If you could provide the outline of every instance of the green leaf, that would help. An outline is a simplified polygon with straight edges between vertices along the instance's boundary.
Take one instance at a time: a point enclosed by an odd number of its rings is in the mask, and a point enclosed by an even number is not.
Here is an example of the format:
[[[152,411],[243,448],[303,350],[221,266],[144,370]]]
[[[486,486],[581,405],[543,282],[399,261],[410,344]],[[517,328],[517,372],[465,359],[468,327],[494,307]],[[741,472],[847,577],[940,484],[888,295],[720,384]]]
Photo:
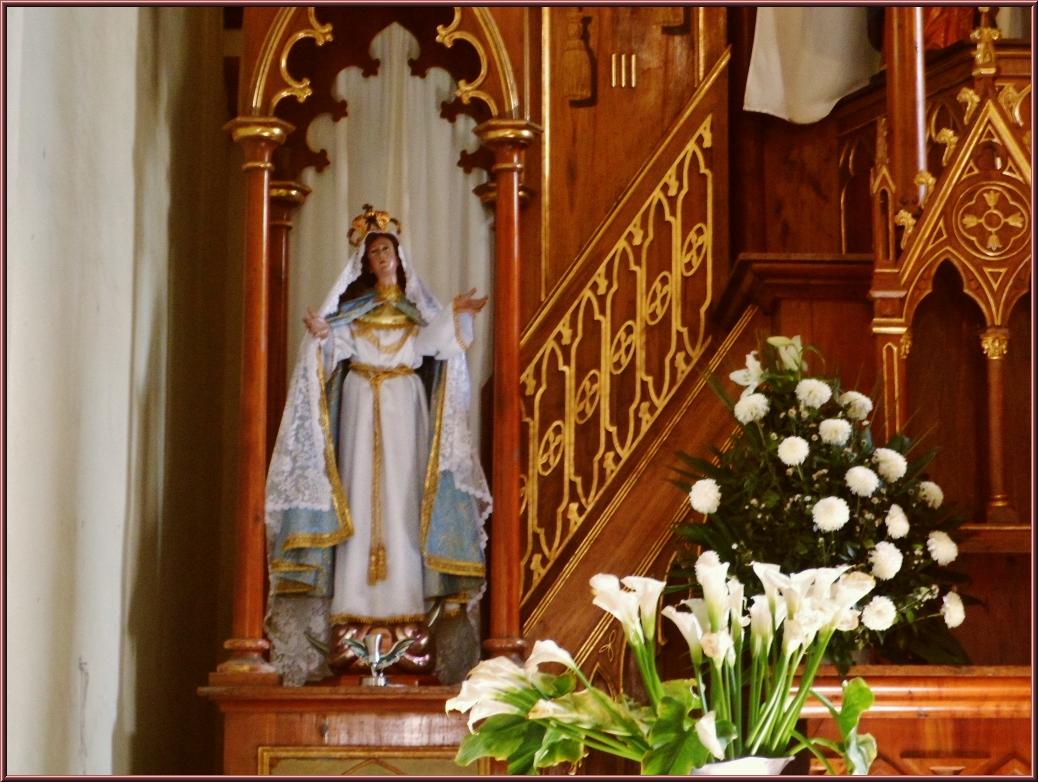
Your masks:
[[[868,774],[870,768],[878,753],[877,742],[871,734],[858,735],[856,729],[846,738],[844,756],[847,769],[852,775],[861,775]]]
[[[500,760],[508,758],[522,743],[524,735],[524,726],[534,725],[543,731],[543,727],[527,720],[521,715],[494,715],[483,721],[477,731],[466,736],[461,743],[454,762],[465,767],[475,760],[484,757],[490,757]]]
[[[725,471],[706,460],[678,451],[677,457],[690,466],[700,474],[715,479],[723,479],[727,477]]]
[[[860,676],[843,683],[843,696],[840,711],[836,718],[841,734],[845,739],[856,729],[861,716],[875,702],[875,696],[865,681]]]
[[[660,700],[656,708],[656,721],[649,734],[649,741],[652,746],[660,746],[674,740],[676,736],[686,733],[694,724],[689,715],[689,709],[681,699],[665,694]]]
[[[541,746],[546,730],[545,726],[535,721],[524,721],[523,725],[517,727],[514,731],[519,739],[518,745],[507,755],[507,770],[509,774],[530,774],[536,772],[535,757]]]
[[[937,453],[936,449],[931,449],[918,458],[910,462],[907,470],[901,481],[902,485],[908,485],[913,482],[932,461],[935,457]]]
[[[689,775],[693,769],[704,765],[710,756],[709,752],[693,730],[682,734],[677,734],[669,741],[649,751],[642,760],[641,771],[642,775]]]
[[[708,374],[706,377],[706,383],[722,401],[730,411],[734,408],[735,402],[731,399],[726,390],[715,374]]]
[[[694,691],[695,679],[676,679],[666,681],[662,683],[663,690],[666,697],[677,701],[682,704],[686,713],[698,708],[700,705],[700,699]]]
[[[549,726],[544,733],[540,747],[534,755],[533,764],[535,768],[549,768],[563,762],[576,763],[587,753],[582,742],[563,733],[555,726]]]
[[[571,672],[567,672],[557,676],[549,674],[542,674],[548,678],[538,681],[538,691],[547,699],[554,699],[570,693],[574,690],[576,682],[575,676]]]

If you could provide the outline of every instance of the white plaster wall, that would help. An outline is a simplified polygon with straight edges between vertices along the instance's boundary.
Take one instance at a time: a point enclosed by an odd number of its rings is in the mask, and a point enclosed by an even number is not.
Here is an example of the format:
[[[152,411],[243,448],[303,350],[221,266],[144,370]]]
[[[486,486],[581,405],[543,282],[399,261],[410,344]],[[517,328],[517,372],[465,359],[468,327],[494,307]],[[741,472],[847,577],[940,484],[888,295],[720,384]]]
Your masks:
[[[8,324],[7,709],[8,772],[38,774],[216,772],[214,716],[193,691],[213,666],[220,633],[220,582],[225,412],[223,315],[228,264],[240,262],[209,237],[226,235],[229,141],[221,134],[220,9],[148,8],[8,8]],[[198,392],[205,373],[217,375]]]

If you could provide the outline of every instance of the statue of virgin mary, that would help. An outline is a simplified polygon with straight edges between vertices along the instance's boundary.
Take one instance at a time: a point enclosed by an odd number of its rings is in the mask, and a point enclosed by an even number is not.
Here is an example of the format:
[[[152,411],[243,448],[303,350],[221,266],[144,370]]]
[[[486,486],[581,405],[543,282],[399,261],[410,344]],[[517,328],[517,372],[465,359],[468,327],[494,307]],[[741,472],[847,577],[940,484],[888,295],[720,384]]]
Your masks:
[[[329,670],[319,646],[332,647],[333,630],[374,623],[384,626],[421,622],[436,601],[460,606],[471,621],[485,582],[483,524],[491,505],[486,479],[473,450],[467,419],[471,393],[465,351],[473,340],[473,318],[487,300],[471,298],[474,291],[456,297],[451,307],[442,307],[418,277],[399,241],[399,222],[365,204],[365,212],[352,222],[350,241],[356,248],[317,314],[304,317],[307,328],[290,382],[285,410],[272,455],[266,486],[266,517],[270,589],[265,627],[272,642],[271,660],[289,686],[328,676]]]

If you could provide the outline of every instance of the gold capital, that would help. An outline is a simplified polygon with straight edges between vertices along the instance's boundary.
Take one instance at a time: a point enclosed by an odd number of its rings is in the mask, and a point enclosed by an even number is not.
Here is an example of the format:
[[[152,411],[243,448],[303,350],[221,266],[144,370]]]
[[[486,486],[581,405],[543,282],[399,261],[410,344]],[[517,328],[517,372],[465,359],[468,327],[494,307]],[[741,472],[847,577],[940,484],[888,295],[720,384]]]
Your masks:
[[[237,142],[248,139],[263,139],[278,145],[282,144],[295,127],[291,124],[274,117],[261,117],[239,116],[224,125],[224,130],[230,133],[233,140]]]
[[[479,124],[474,130],[483,143],[491,147],[497,144],[513,143],[525,146],[531,143],[542,130],[540,126],[528,120],[518,119],[492,119]]]
[[[272,200],[277,200],[284,201],[297,206],[303,204],[310,193],[311,189],[301,183],[290,181],[271,181],[269,193]]]
[[[988,358],[993,360],[1004,358],[1008,350],[1008,331],[1005,329],[989,329],[981,334],[981,344],[983,352]]]

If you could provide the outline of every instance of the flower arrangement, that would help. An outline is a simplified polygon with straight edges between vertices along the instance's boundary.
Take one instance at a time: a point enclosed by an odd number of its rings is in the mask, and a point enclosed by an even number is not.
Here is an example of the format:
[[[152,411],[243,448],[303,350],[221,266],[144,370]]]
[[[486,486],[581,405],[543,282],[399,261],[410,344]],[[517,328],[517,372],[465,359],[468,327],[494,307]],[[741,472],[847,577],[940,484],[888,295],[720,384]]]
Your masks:
[[[704,596],[661,610],[686,640],[693,669],[689,678],[661,681],[656,664],[657,616],[665,583],[651,578],[599,574],[590,579],[595,605],[619,619],[649,701],[641,704],[623,693],[611,695],[591,684],[569,653],[551,641],[538,641],[523,666],[503,656],[482,662],[474,668],[445,709],[469,713],[470,734],[461,744],[455,761],[464,766],[483,756],[507,761],[508,773],[530,773],[566,762],[574,764],[594,749],[639,763],[642,774],[687,774],[713,761],[751,757],[787,758],[805,747],[833,771],[823,748],[841,756],[851,773],[866,773],[877,753],[874,738],[856,732],[861,715],[873,702],[873,693],[860,677],[844,684],[840,708],[814,692],[834,716],[842,737],[840,742],[802,736],[795,727],[830,639],[857,623],[857,603],[876,585],[873,577],[841,567],[811,569],[787,576],[774,564],[753,563],[766,591],[746,601],[741,581],[727,576],[728,566],[711,550],[701,555],[694,568]],[[540,666],[553,663],[563,666],[562,674],[547,673]]]
[[[738,579],[752,580],[754,560],[769,559],[789,571],[812,566],[845,566],[878,580],[872,599],[863,608],[858,627],[834,639],[829,656],[845,673],[856,650],[876,647],[892,662],[968,663],[965,652],[948,631],[964,620],[963,599],[951,586],[964,578],[943,567],[954,561],[959,550],[949,533],[960,523],[944,503],[941,487],[922,476],[934,452],[910,460],[912,442],[900,433],[882,447],[873,445],[869,419],[874,407],[870,398],[855,390],[842,391],[838,378],[809,377],[800,338],[771,337],[766,341],[764,364],[751,351],[743,368],[729,375],[743,390],[738,400],[732,401],[715,379],[711,382],[741,426],[729,449],[715,452],[717,463],[680,453],[685,465],[675,483],[688,492],[692,510],[705,516],[677,526],[677,533],[689,543],[720,551]],[[674,587],[691,587],[693,551],[678,559],[669,579]]]

